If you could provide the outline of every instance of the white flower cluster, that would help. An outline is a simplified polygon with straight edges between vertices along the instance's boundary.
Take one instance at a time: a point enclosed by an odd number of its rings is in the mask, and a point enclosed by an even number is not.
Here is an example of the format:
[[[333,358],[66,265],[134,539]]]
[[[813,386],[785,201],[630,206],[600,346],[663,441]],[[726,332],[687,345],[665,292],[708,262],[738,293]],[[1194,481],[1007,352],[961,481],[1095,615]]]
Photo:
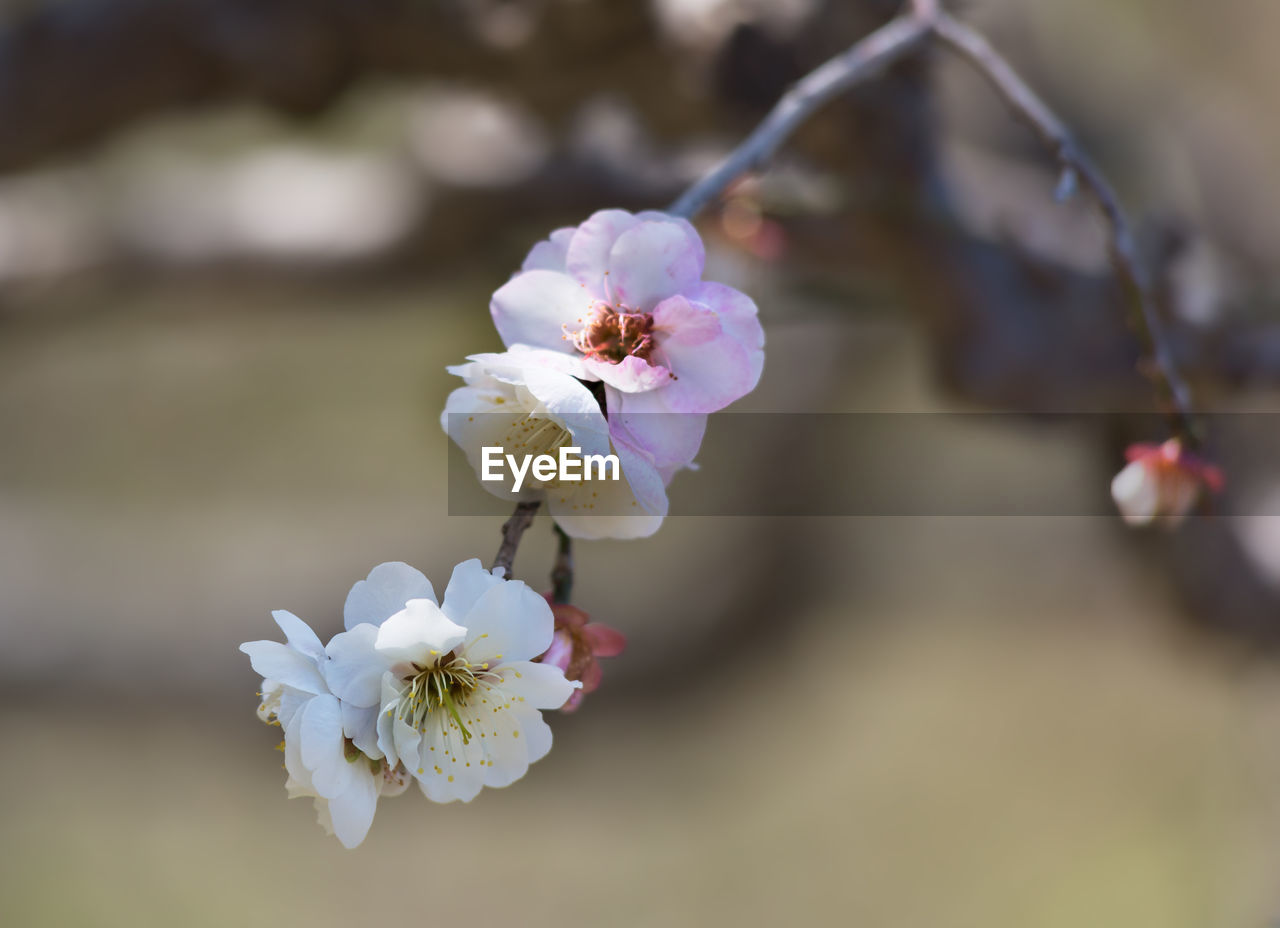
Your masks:
[[[555,621],[546,600],[519,581],[506,581],[473,559],[457,565],[439,605],[430,581],[416,569],[399,562],[381,564],[352,588],[344,606],[344,630],[325,646],[304,621],[284,610],[272,613],[287,642],[253,641],[240,646],[264,680],[259,717],[281,727],[289,796],[314,796],[320,820],[349,849],[361,843],[369,830],[379,796],[399,795],[413,782],[433,801],[472,800],[484,786],[503,787],[518,779],[551,748],[552,735],[539,710],[560,708],[581,684],[568,681],[558,665],[532,662],[552,645]]]

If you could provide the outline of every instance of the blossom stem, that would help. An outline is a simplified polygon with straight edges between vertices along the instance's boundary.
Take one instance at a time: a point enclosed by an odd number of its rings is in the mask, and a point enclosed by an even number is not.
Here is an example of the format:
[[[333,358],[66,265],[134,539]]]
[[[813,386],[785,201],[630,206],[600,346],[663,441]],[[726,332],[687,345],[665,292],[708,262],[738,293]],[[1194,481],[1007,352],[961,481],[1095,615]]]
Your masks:
[[[514,559],[524,532],[531,524],[540,506],[540,502],[520,502],[515,508],[511,516],[502,527],[502,541],[493,563],[494,568],[503,568],[507,579],[511,578]]]
[[[557,536],[558,546],[556,559],[550,576],[552,584],[552,602],[558,604],[568,604],[571,600],[573,577],[572,538],[561,529],[559,525],[555,525],[554,530]]]

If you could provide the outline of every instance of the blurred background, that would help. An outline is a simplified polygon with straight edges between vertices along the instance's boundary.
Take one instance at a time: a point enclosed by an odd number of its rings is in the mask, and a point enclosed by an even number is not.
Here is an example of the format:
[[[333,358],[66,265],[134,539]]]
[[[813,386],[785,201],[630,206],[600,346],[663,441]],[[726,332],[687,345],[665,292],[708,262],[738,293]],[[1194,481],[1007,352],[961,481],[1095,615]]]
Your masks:
[[[579,544],[576,602],[632,641],[578,715],[552,718],[557,748],[516,786],[446,807],[407,797],[385,802],[363,847],[348,853],[316,826],[310,802],[286,802],[276,734],[255,721],[257,678],[236,645],[276,634],[268,610],[287,607],[331,636],[348,587],[381,560],[409,560],[441,585],[457,560],[494,553],[500,520],[447,515],[444,364],[499,346],[486,303],[535,240],[604,206],[659,208],[741,137],[791,82],[896,12],[879,0],[7,0],[0,16],[0,896],[0,923],[16,926],[471,924],[767,925],[797,923],[989,928],[1263,926],[1280,914],[1280,518],[1196,519],[1175,535],[1133,533],[1106,517],[673,518],[645,542]],[[774,412],[1004,411],[1004,427],[955,430],[947,462],[991,449],[1072,489],[1106,487],[1152,406],[1088,201],[1053,202],[1053,165],[968,72],[942,54],[915,59],[821,112],[764,174],[700,216],[711,276],[755,295],[770,339],[762,385],[735,409]],[[972,0],[957,12],[989,35],[1075,129],[1132,206],[1183,364],[1206,410],[1271,411],[1280,370],[1280,121],[1274,120],[1280,7],[1258,0]],[[1274,500],[1276,429],[1209,442],[1236,495]],[[795,449],[761,434],[759,461],[678,476],[673,500],[731,481],[765,494]],[[553,558],[549,527],[539,518],[516,559],[515,573],[541,588]],[[1061,432],[1037,422],[1043,411],[1099,412],[1089,429]]]

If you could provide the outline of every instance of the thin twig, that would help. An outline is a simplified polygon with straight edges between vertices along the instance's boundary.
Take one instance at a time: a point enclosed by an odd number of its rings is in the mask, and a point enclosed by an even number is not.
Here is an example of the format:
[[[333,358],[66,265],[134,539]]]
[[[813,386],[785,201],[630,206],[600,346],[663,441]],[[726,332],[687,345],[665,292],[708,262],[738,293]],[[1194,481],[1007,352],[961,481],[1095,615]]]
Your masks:
[[[1078,179],[1089,189],[1102,211],[1109,230],[1109,247],[1116,270],[1133,294],[1140,311],[1133,320],[1139,336],[1145,342],[1155,369],[1149,372],[1169,406],[1169,414],[1174,433],[1193,445],[1196,439],[1189,386],[1180,375],[1172,357],[1151,279],[1139,255],[1129,222],[1111,185],[1075,142],[1067,128],[982,35],[941,11],[932,20],[932,29],[939,39],[971,64],[987,80],[1016,115],[1029,126],[1062,167],[1061,193],[1068,196]]]
[[[756,129],[722,161],[685,191],[667,211],[690,218],[740,176],[763,165],[795,130],[816,111],[832,99],[851,87],[876,75],[889,65],[913,50],[929,35],[932,22],[913,5],[913,11],[889,22],[807,75],[782,97]]]
[[[557,555],[550,577],[552,584],[552,602],[559,604],[570,603],[574,577],[573,568],[572,539],[558,524],[553,527],[558,539]]]
[[[493,563],[494,568],[504,568],[506,578],[511,579],[514,559],[524,532],[531,524],[540,506],[540,502],[522,502],[517,504],[512,514],[502,527],[502,541]]]

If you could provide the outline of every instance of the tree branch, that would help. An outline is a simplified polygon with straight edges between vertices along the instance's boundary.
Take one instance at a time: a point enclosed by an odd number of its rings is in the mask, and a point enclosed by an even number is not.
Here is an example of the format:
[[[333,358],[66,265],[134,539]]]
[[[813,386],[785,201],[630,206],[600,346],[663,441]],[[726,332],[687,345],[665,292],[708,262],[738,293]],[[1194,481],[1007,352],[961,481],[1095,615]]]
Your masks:
[[[556,603],[569,603],[571,600],[573,577],[572,538],[556,524],[554,530],[558,539],[558,545],[557,556],[551,573],[552,589],[552,600]]]
[[[531,525],[540,506],[540,502],[520,502],[515,508],[512,514],[502,527],[502,541],[493,563],[494,568],[504,568],[506,578],[511,578],[514,559],[524,532]]]
[[[981,34],[940,11],[932,20],[932,29],[939,39],[975,67],[1011,109],[1030,128],[1063,168],[1060,195],[1069,195],[1078,178],[1089,190],[1100,207],[1108,226],[1110,253],[1118,274],[1131,291],[1140,311],[1132,322],[1151,357],[1152,369],[1149,373],[1167,404],[1173,432],[1193,445],[1196,439],[1189,387],[1179,373],[1171,354],[1170,339],[1165,331],[1151,278],[1138,254],[1131,227],[1113,188],[1093,162],[1081,151],[1063,123],[1027,85]]]
[[[795,130],[827,102],[855,85],[872,77],[919,46],[929,33],[930,21],[913,11],[889,22],[810,73],[785,94],[753,132],[724,159],[682,194],[667,211],[690,218],[740,176],[763,165]]]

